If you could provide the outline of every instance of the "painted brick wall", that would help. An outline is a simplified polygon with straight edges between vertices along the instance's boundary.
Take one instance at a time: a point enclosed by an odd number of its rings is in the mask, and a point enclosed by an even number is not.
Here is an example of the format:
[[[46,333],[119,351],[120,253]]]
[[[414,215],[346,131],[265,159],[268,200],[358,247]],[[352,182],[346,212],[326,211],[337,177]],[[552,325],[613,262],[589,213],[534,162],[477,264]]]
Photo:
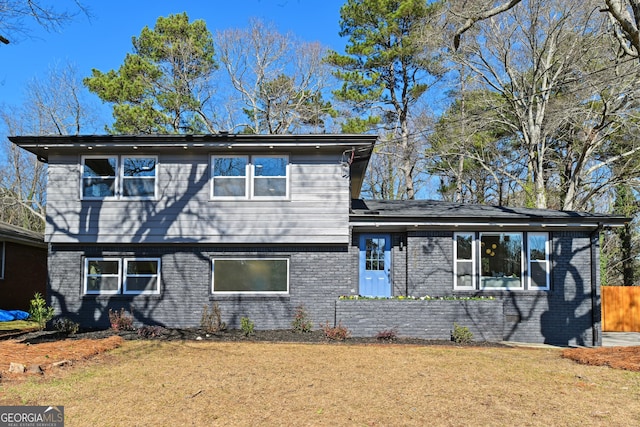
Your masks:
[[[394,234],[392,237],[391,255],[392,259],[392,295],[397,296],[406,296],[408,291],[407,284],[407,257],[406,238],[404,234]]]
[[[453,291],[453,249],[452,232],[433,231],[409,232],[407,238],[407,252],[409,269],[408,273],[409,295],[419,297],[427,295],[432,296],[438,296],[451,295]]]
[[[586,232],[555,232],[551,234],[553,248],[551,256],[552,268],[551,289],[547,291],[481,291],[473,292],[453,290],[453,232],[423,232],[408,233],[407,239],[409,295],[415,296],[476,295],[491,295],[504,302],[504,339],[509,341],[532,342],[543,342],[560,345],[593,345],[595,336],[596,346],[601,342],[600,321],[599,267],[593,271],[598,284],[595,289],[596,305],[592,308],[592,260],[591,243],[597,247],[597,239]],[[593,321],[596,328],[590,327]],[[598,265],[597,256],[594,263]]]
[[[353,335],[362,337],[375,336],[378,332],[388,330],[395,330],[398,336],[413,337],[429,339],[449,340],[455,323],[468,328],[474,334],[474,340],[485,341],[501,341],[503,328],[503,303],[499,300],[434,300],[430,301],[412,300],[340,300],[337,304],[336,319],[349,329]]]
[[[224,321],[232,328],[239,328],[241,316],[249,316],[255,323],[256,329],[290,329],[295,308],[303,303],[315,327],[326,320],[333,324],[335,313],[335,302],[340,294],[349,294],[354,285],[351,275],[351,262],[347,247],[284,247],[280,248],[194,247],[176,249],[164,246],[142,246],[133,251],[125,247],[103,246],[76,246],[54,245],[49,256],[51,279],[49,288],[50,300],[58,315],[68,317],[86,327],[108,327],[108,309],[117,310],[122,308],[133,313],[137,325],[160,324],[175,327],[199,327],[204,306],[218,303]],[[290,258],[290,293],[285,296],[224,296],[211,294],[211,257],[227,255],[231,253],[235,256],[281,256]],[[119,256],[160,257],[162,266],[161,273],[162,295],[146,295],[88,296],[82,294],[83,278],[83,259],[84,255],[93,257],[100,256]]]
[[[54,245],[49,255],[50,275],[49,297],[58,314],[68,317],[84,326],[103,327],[108,326],[108,310],[124,308],[133,311],[137,324],[161,324],[178,327],[198,327],[204,305],[219,304],[224,321],[232,328],[239,328],[241,316],[249,316],[258,329],[289,329],[296,306],[304,305],[315,327],[321,323],[342,320],[354,335],[372,336],[381,330],[397,328],[399,333],[409,336],[446,339],[455,321],[470,328],[477,338],[570,345],[591,345],[600,343],[600,317],[599,286],[596,286],[596,305],[592,311],[591,288],[591,244],[597,244],[587,232],[555,232],[552,236],[552,253],[553,275],[550,291],[487,291],[469,292],[453,291],[451,232],[415,232],[409,234],[400,251],[399,237],[395,236],[392,250],[394,295],[404,295],[403,284],[404,279],[411,296],[490,295],[496,298],[486,311],[467,311],[467,306],[446,301],[441,304],[412,305],[406,301],[370,301],[338,301],[339,295],[354,295],[358,293],[358,249],[355,235],[351,245],[320,247],[303,246],[266,248],[220,247],[190,245],[179,248],[166,246],[142,246],[134,251],[125,246],[94,246]],[[158,296],[82,296],[83,255],[91,256],[157,256],[162,258],[162,294]],[[285,296],[221,296],[211,294],[211,257],[231,254],[235,256],[284,256],[290,258],[290,293]],[[596,327],[590,328],[595,317]]]

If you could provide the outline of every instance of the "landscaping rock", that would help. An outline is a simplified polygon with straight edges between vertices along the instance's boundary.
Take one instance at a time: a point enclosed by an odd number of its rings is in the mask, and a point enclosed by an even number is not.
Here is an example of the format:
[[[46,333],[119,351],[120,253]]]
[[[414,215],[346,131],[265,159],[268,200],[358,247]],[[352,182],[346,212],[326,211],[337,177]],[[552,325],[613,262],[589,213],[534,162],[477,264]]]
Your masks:
[[[44,371],[41,366],[36,364],[32,364],[27,367],[26,372],[32,374],[40,374],[40,375],[44,374]]]
[[[16,373],[24,373],[26,369],[26,367],[22,364],[14,362],[12,362],[10,363],[9,372]]]
[[[63,361],[56,362],[51,365],[53,367],[59,367],[70,366],[73,364],[71,360],[61,360]]]

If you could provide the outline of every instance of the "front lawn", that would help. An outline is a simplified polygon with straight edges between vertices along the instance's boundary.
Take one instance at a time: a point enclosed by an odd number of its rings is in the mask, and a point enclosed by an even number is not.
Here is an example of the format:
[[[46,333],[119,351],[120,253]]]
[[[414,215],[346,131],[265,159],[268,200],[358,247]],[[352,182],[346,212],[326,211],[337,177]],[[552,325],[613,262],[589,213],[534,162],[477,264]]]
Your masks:
[[[95,360],[26,381],[4,383],[0,403],[14,405],[65,405],[65,426],[106,425],[299,425],[329,426],[436,425],[468,426],[537,425],[571,426],[610,425],[640,425],[640,373],[579,364],[561,357],[561,349],[397,345],[393,344],[366,344],[348,345],[246,342],[167,341],[125,341],[122,346]]]
[[[13,320],[15,321],[0,322],[0,336],[7,334],[18,332],[23,332],[29,330],[37,330],[38,326],[37,322],[35,322],[24,320]]]

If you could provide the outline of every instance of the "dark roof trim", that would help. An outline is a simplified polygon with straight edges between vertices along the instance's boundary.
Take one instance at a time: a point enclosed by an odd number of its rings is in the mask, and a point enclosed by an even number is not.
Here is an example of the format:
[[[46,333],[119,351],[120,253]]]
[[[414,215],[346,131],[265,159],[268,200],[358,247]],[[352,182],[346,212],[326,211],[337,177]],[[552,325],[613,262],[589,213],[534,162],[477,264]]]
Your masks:
[[[390,201],[353,200],[350,222],[353,227],[383,227],[399,229],[440,227],[445,226],[456,228],[461,227],[511,227],[548,227],[570,229],[576,229],[604,227],[618,227],[628,223],[631,219],[623,216],[544,209],[514,208],[499,206],[491,206],[453,203],[429,200]]]
[[[46,248],[47,244],[45,243],[43,234],[28,230],[15,226],[6,223],[0,222],[0,241],[4,241],[18,243],[31,246]]]
[[[108,150],[128,148],[132,149],[159,148],[210,149],[230,148],[239,149],[280,147],[291,149],[303,148],[308,149],[328,147],[330,148],[355,149],[357,158],[366,159],[370,157],[377,136],[373,135],[351,134],[316,134],[294,135],[254,135],[221,133],[215,134],[189,135],[185,134],[121,135],[74,135],[70,136],[62,135],[40,136],[10,136],[9,140],[20,147],[35,154],[43,161],[48,161],[48,154],[50,150],[62,151],[84,149],[103,149]]]

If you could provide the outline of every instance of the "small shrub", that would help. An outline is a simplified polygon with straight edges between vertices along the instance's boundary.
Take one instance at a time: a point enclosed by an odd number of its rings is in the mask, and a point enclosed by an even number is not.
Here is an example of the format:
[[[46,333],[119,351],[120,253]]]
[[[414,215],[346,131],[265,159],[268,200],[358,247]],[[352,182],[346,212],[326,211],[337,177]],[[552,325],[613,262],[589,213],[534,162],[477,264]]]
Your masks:
[[[301,333],[312,332],[313,324],[309,318],[303,305],[301,305],[296,308],[293,321],[292,322],[292,328],[294,332]]]
[[[380,331],[376,334],[375,338],[380,341],[395,341],[397,338],[397,333],[395,329],[391,329],[387,330]]]
[[[138,336],[142,338],[154,338],[162,336],[165,331],[163,327],[156,325],[148,326],[150,325],[145,325],[138,329]]]
[[[247,317],[242,317],[241,320],[241,329],[246,337],[247,337],[253,334],[254,330],[254,322],[253,322]]]
[[[130,314],[126,312],[124,308],[122,308],[118,311],[109,310],[109,317],[111,328],[116,331],[131,331],[135,330],[133,323],[133,318]]]
[[[77,333],[79,329],[79,324],[67,318],[62,317],[57,319],[53,321],[53,326],[57,331],[68,335],[72,335]]]
[[[350,335],[350,331],[344,326],[340,322],[335,326],[330,326],[328,321],[324,324],[319,324],[323,332],[325,337],[332,340],[336,340],[341,341],[347,339]]]
[[[211,310],[208,305],[204,305],[200,325],[203,330],[208,333],[213,333],[222,331],[226,330],[226,323],[221,320],[221,311],[217,302],[215,302]]]
[[[40,293],[35,293],[33,299],[30,300],[30,305],[29,312],[30,318],[38,324],[39,330],[44,330],[47,322],[53,318],[54,314],[54,308],[47,306],[46,301]]]
[[[461,326],[454,322],[454,328],[451,334],[451,340],[456,343],[463,344],[469,343],[473,340],[473,335],[467,327]]]

